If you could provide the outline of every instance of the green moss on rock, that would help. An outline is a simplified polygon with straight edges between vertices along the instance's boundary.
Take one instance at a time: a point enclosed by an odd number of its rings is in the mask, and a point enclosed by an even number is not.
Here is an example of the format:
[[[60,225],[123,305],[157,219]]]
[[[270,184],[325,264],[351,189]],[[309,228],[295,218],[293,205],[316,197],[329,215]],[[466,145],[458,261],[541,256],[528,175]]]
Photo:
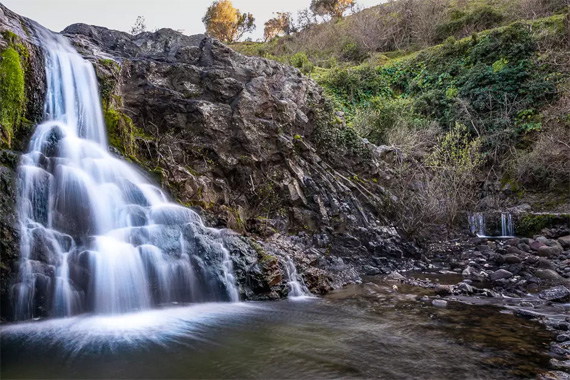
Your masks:
[[[570,214],[525,214],[515,223],[516,233],[520,236],[526,236],[531,237],[542,232],[542,230],[553,226],[566,224],[570,226]]]
[[[17,130],[19,125],[23,120],[26,105],[25,86],[25,74],[21,54],[11,43],[0,55],[0,111],[1,145],[11,146],[12,140]]]

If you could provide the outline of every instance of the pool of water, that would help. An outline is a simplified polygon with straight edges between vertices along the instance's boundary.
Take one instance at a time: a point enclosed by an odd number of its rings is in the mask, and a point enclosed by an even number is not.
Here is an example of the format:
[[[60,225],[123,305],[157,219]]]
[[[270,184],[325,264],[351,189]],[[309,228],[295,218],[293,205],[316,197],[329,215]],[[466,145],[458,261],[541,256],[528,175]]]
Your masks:
[[[119,316],[84,316],[1,326],[1,378],[10,378],[312,378],[459,379],[493,379],[531,377],[547,368],[550,334],[538,325],[502,312],[498,308],[451,303],[444,310],[416,299],[427,291],[403,287],[395,292],[390,284],[370,282],[347,287],[326,297],[264,303],[210,304],[183,306]]]

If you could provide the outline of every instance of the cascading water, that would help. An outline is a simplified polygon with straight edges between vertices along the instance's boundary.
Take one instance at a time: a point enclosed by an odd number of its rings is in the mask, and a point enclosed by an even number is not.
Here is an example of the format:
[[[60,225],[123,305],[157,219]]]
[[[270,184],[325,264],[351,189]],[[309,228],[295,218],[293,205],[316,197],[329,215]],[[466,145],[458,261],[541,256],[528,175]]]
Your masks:
[[[285,269],[287,276],[288,282],[287,282],[289,289],[289,297],[292,298],[299,297],[303,297],[309,295],[310,293],[306,286],[301,282],[298,279],[297,271],[293,261],[290,257],[287,257],[285,263]]]
[[[499,226],[497,225],[498,221],[496,218],[492,218],[491,223],[492,227],[490,228],[496,232],[491,236],[487,236],[487,222],[484,213],[475,213],[470,215],[468,220],[471,233],[480,237],[489,237],[506,238],[514,236],[514,226],[512,214],[508,213],[501,213],[501,218],[500,231],[498,230]]]
[[[15,318],[20,320],[43,315],[68,316],[84,312],[117,313],[146,309],[155,305],[178,302],[239,301],[231,259],[222,242],[221,231],[205,227],[196,212],[169,202],[161,190],[151,184],[132,167],[109,154],[96,78],[92,64],[82,58],[65,38],[38,27],[37,34],[46,54],[47,89],[44,122],[37,127],[30,143],[28,153],[22,156],[19,168],[19,217],[21,228],[21,265],[19,281],[13,288],[15,303]]]
[[[501,216],[501,232],[502,236],[506,237],[510,237],[514,236],[514,227],[512,217],[513,216],[509,213],[502,213]]]
[[[485,236],[485,232],[486,228],[484,215],[481,213],[475,213],[469,215],[469,224],[471,233],[474,234],[481,236]]]

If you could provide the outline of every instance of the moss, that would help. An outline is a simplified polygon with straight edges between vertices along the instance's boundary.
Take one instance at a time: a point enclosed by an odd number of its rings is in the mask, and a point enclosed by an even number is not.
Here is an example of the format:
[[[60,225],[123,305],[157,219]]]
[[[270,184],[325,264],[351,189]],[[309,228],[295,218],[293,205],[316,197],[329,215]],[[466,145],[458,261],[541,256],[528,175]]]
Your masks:
[[[7,39],[10,45],[4,50],[0,56],[0,123],[2,135],[1,138],[2,143],[11,146],[12,139],[18,128],[24,119],[26,103],[25,88],[25,75],[23,62],[26,58],[21,56],[19,50],[25,51],[25,47],[21,46],[15,46],[17,37],[9,36]]]
[[[257,252],[258,256],[259,262],[263,264],[268,262],[277,261],[277,257],[273,255],[267,253],[261,246],[261,245],[254,240],[250,239],[249,242],[250,242],[250,246]]]
[[[104,117],[107,129],[108,140],[110,145],[116,148],[127,157],[138,163],[139,160],[135,143],[137,139],[150,140],[153,138],[147,135],[143,130],[137,127],[129,116],[112,106],[110,101],[103,101],[103,109]],[[122,105],[122,99],[118,96],[111,96],[114,104]]]
[[[548,228],[557,225],[564,225],[570,226],[570,214],[524,214],[515,224],[515,229],[518,236],[533,236],[540,233],[544,228]]]

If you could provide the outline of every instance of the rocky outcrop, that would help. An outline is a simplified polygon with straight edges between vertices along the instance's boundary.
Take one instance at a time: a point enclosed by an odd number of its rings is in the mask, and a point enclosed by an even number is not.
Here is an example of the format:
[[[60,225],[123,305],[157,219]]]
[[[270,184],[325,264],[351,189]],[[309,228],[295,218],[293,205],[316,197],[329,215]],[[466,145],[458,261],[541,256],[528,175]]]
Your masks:
[[[34,41],[33,26],[30,21],[15,14],[0,4],[0,84],[3,88],[0,92],[0,260],[0,293],[2,316],[9,315],[11,306],[10,299],[10,289],[18,270],[19,246],[19,230],[16,200],[17,195],[16,170],[20,154],[27,144],[34,124],[41,120],[45,93],[45,73],[43,53]],[[20,89],[17,85],[17,78],[21,76],[24,82]],[[22,90],[22,94],[16,93]]]
[[[380,186],[386,165],[376,147],[359,138],[345,123],[341,113],[335,113],[317,84],[294,68],[268,60],[240,55],[218,41],[203,35],[186,36],[168,29],[136,35],[76,23],[63,31],[82,55],[94,63],[98,77],[110,142],[114,151],[137,165],[157,181],[181,204],[197,209],[211,226],[228,229],[224,236],[225,245],[231,253],[242,296],[249,299],[274,299],[288,296],[286,261],[293,259],[302,279],[313,293],[324,293],[359,279],[362,274],[390,273],[394,268],[410,267],[415,248],[405,243],[383,214],[384,204],[390,195]],[[9,298],[7,292],[17,270],[18,232],[16,213],[16,168],[19,154],[27,144],[32,127],[40,120],[45,92],[45,71],[43,54],[34,37],[34,24],[1,6],[0,31],[9,31],[0,42],[0,50],[15,44],[23,50],[21,66],[25,76],[25,111],[14,125],[12,137],[0,155],[1,230],[3,303]]]
[[[202,35],[188,37],[168,29],[133,36],[129,34],[77,23],[63,30],[80,52],[96,65],[111,143],[123,155],[150,171],[179,203],[201,208],[204,216],[214,227],[226,227],[250,237],[232,248],[236,268],[244,273],[251,271],[247,281],[254,283],[260,270],[269,280],[262,286],[254,286],[263,297],[274,297],[280,291],[269,286],[277,277],[272,274],[279,266],[260,264],[266,256],[292,256],[310,288],[316,292],[324,292],[358,278],[355,269],[366,274],[387,273],[406,262],[405,256],[414,252],[413,247],[406,245],[382,214],[387,194],[379,184],[383,178],[384,163],[374,147],[357,137],[353,130],[345,125],[341,114],[335,114],[315,82],[302,75],[297,69],[268,60],[240,55],[218,41]],[[240,253],[256,251],[256,261],[240,259]],[[258,240],[258,249],[252,248],[250,240]]]

